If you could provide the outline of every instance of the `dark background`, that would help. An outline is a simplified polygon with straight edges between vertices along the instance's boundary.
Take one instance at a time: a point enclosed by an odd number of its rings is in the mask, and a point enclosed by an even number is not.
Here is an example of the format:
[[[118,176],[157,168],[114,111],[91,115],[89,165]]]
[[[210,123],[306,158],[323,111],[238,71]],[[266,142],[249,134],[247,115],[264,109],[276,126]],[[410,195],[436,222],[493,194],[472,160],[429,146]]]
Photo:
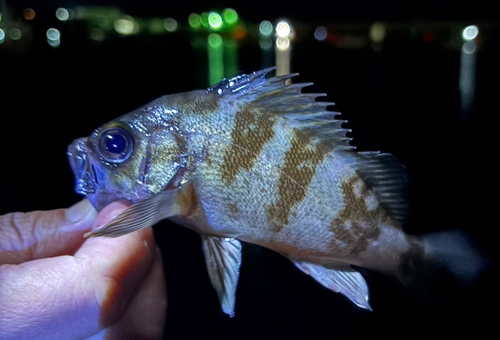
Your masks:
[[[421,293],[434,292],[434,297],[415,295],[394,279],[373,272],[363,271],[370,288],[373,313],[360,310],[341,295],[330,292],[300,272],[286,259],[268,250],[245,244],[235,317],[231,319],[222,313],[215,293],[208,280],[198,235],[168,222],[162,222],[155,226],[157,241],[163,251],[169,298],[165,338],[180,339],[202,336],[213,338],[324,338],[353,339],[370,337],[405,338],[472,336],[483,339],[489,331],[495,332],[496,312],[490,309],[498,307],[497,250],[498,169],[493,163],[497,157],[498,85],[500,67],[498,11],[493,10],[494,1],[406,1],[404,5],[385,1],[331,2],[327,8],[323,2],[226,1],[182,2],[145,0],[135,1],[39,1],[17,0],[0,3],[9,8],[11,24],[23,27],[26,39],[15,42],[7,39],[0,46],[0,98],[1,128],[0,213],[67,207],[82,198],[73,192],[74,180],[65,155],[67,145],[75,138],[89,135],[94,128],[161,95],[207,87],[207,52],[191,47],[192,33],[186,29],[167,35],[142,34],[127,36],[109,35],[102,43],[88,39],[89,23],[79,20],[61,23],[52,15],[58,6],[113,6],[134,17],[173,17],[185,26],[188,14],[233,7],[249,30],[248,37],[238,42],[238,66],[241,73],[262,68],[260,45],[251,33],[260,21],[285,18],[302,29],[292,47],[291,70],[301,73],[297,80],[315,82],[310,91],[326,92],[353,130],[353,143],[361,150],[378,150],[394,153],[407,168],[409,177],[410,217],[405,227],[408,232],[419,235],[451,229],[463,229],[490,260],[491,265],[470,288],[464,288],[448,278],[423,286]],[[461,55],[460,29],[471,24],[478,25],[481,33],[477,42],[475,96],[471,110],[461,109],[459,86]],[[396,29],[389,31],[381,47],[343,48],[313,39],[312,33],[315,26],[342,27],[339,34],[363,33],[374,22],[383,22]],[[61,47],[53,48],[47,44],[45,33],[48,27],[56,27],[62,31]],[[22,9],[34,8],[37,16],[31,22],[22,18]],[[423,37],[429,33],[434,38],[427,42]]]

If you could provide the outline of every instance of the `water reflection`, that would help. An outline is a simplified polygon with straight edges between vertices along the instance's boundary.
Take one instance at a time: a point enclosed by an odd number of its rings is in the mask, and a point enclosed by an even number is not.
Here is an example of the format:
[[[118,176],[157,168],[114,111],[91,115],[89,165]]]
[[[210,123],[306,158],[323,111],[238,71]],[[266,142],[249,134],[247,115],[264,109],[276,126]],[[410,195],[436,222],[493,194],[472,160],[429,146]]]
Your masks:
[[[276,75],[285,75],[291,72],[291,43],[292,29],[290,23],[286,21],[280,21],[276,26],[276,46],[275,50],[276,68]],[[289,82],[291,80],[286,80]]]
[[[461,53],[460,64],[459,81],[460,101],[462,113],[462,118],[464,123],[469,120],[469,116],[474,103],[476,74],[476,57],[477,45],[475,40],[478,36],[479,30],[477,26],[471,25],[462,30],[462,37],[464,42],[462,46]]]

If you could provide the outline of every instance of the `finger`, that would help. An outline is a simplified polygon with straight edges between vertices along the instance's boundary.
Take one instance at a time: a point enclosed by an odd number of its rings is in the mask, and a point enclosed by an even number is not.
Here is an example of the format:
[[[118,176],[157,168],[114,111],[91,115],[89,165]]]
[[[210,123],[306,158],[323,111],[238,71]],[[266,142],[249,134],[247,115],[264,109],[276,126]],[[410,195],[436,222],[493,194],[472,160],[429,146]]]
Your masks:
[[[166,317],[167,305],[167,298],[165,278],[163,268],[163,264],[160,250],[157,247],[153,263],[148,273],[134,294],[121,318],[109,327],[102,331],[101,337],[107,340],[122,339],[162,339]]]
[[[0,264],[16,264],[40,258],[50,257],[73,254],[84,241],[83,234],[90,229],[97,213],[88,200],[85,199],[66,209],[59,209],[48,211],[36,211],[25,213],[16,212],[0,216]]]
[[[86,240],[74,256],[62,256],[32,261],[17,265],[5,265],[0,267],[0,318],[5,338],[32,338],[51,339],[55,333],[60,338],[79,338],[91,336],[114,322],[121,316],[133,293],[149,269],[155,249],[152,228],[146,229],[117,238],[94,238]]]

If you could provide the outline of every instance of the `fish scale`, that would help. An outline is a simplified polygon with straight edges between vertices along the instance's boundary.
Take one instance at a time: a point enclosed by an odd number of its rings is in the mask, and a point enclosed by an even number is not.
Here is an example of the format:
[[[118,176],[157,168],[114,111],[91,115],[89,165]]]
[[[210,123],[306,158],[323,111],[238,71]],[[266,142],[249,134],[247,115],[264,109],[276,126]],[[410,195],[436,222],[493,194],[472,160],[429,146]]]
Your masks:
[[[406,234],[401,229],[407,208],[402,191],[406,183],[403,168],[392,155],[375,152],[356,152],[342,125],[345,121],[335,118],[339,113],[326,110],[332,103],[315,101],[324,94],[302,93],[302,89],[312,83],[287,84],[287,80],[298,74],[275,77],[265,76],[274,69],[267,69],[228,79],[209,89],[164,96],[132,112],[104,125],[88,138],[76,140],[68,149],[68,155],[80,189],[98,209],[118,199],[129,199],[133,204],[112,221],[86,235],[116,237],[154,224],[166,218],[200,233],[210,279],[217,292],[224,312],[233,316],[236,289],[241,261],[241,242],[248,242],[266,247],[287,257],[301,270],[329,289],[342,294],[362,308],[370,309],[367,285],[362,275],[353,269],[353,265],[398,275],[416,263],[426,260],[428,249],[416,238]],[[120,134],[127,143],[124,150],[106,150],[105,139]],[[93,182],[93,178],[100,178],[99,183]],[[84,192],[87,187],[96,190]]]

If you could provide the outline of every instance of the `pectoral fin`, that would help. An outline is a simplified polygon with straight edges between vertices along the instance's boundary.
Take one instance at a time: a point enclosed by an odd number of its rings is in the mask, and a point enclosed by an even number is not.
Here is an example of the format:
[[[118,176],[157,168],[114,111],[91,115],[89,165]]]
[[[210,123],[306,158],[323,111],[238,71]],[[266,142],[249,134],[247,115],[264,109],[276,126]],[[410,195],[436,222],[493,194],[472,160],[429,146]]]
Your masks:
[[[161,220],[171,217],[180,215],[183,211],[183,208],[178,201],[178,197],[182,189],[166,190],[147,198],[132,205],[126,209],[120,214],[108,223],[84,235],[85,238],[97,236],[117,237],[153,225]]]
[[[355,304],[360,307],[372,311],[368,301],[368,287],[363,277],[359,272],[353,271],[335,270],[318,265],[305,262],[292,261],[300,270],[309,275],[324,286],[329,289],[342,294],[351,300]]]
[[[236,295],[236,291],[239,275],[239,271],[241,263],[241,252],[242,246],[240,242],[233,238],[228,238],[208,237],[202,236],[203,246],[203,250],[205,257],[209,276],[213,286],[217,292],[223,312],[233,317],[234,313]]]

